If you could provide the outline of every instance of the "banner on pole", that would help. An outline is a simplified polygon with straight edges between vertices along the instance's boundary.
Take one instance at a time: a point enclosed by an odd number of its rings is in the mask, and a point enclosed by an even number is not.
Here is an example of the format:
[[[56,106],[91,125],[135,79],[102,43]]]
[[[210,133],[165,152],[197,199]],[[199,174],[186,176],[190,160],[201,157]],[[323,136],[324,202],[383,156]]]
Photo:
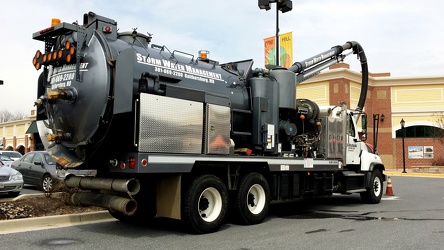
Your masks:
[[[275,65],[275,55],[276,57],[275,48],[276,44],[275,41],[275,37],[273,36],[274,37],[269,37],[264,39],[264,49],[265,47],[264,54],[264,64],[266,65],[268,64]]]
[[[279,51],[280,55],[280,66],[282,66],[286,68],[289,68],[293,63],[293,59],[292,40],[292,32],[288,32],[279,36],[280,40],[280,47]]]
[[[293,61],[292,37],[292,32],[288,32],[279,36],[279,43],[280,47],[279,52],[280,56],[279,65],[288,68],[292,65]],[[269,64],[276,65],[276,53],[275,46],[276,48],[275,36],[264,38],[264,61],[265,65]]]

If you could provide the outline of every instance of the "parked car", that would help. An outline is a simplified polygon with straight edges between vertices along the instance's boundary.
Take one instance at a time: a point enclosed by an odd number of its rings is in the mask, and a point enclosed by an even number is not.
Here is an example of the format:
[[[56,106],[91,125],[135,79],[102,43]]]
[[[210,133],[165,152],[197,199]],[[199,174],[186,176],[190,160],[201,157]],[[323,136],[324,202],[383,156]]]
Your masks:
[[[23,187],[24,183],[23,178],[21,173],[16,170],[5,165],[0,160],[0,194],[7,194],[12,197],[17,197],[20,193]]]
[[[94,176],[97,172],[94,170],[69,170],[69,171],[57,168],[56,163],[52,157],[45,151],[33,151],[24,155],[18,160],[14,161],[11,165],[11,167],[19,171],[23,176],[24,184],[36,186],[45,192],[51,191],[54,185],[63,181],[68,174],[72,174],[84,176]]]
[[[16,151],[10,151],[0,150],[0,155],[5,155],[9,157],[14,160],[17,160],[21,158],[22,156],[22,154]]]
[[[5,155],[0,154],[0,160],[5,166],[10,167],[11,164],[14,160],[9,157]]]
[[[10,166],[20,172],[23,176],[24,184],[36,186],[43,191],[48,192],[52,190],[54,183],[63,180],[64,176],[59,175],[59,171],[57,171],[56,167],[56,163],[50,155],[45,151],[35,151],[24,154],[19,160],[14,161]]]

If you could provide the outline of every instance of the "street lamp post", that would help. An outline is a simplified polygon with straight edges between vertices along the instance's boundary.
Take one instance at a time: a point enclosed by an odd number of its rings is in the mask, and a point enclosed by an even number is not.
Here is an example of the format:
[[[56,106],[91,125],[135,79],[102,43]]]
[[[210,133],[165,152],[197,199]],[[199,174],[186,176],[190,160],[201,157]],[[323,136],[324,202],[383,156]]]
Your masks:
[[[406,172],[405,159],[405,122],[402,117],[400,122],[402,135],[402,149],[403,165],[403,172],[401,173],[408,173]]]
[[[264,9],[267,11],[271,9],[270,5],[271,3],[275,3],[277,4],[276,13],[276,46],[275,50],[276,52],[275,59],[275,63],[278,67],[280,65],[279,42],[279,11],[283,11],[281,12],[284,13],[292,10],[292,1],[290,0],[258,0],[258,5],[260,9]]]

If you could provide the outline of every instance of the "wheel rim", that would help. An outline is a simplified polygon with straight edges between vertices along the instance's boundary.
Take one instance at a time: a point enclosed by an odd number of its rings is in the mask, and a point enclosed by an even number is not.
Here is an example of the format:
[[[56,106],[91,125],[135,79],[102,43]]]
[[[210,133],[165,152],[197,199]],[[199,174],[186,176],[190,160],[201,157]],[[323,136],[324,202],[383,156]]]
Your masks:
[[[381,193],[381,181],[379,177],[375,177],[373,184],[373,191],[375,196],[378,197]]]
[[[254,214],[259,214],[264,209],[265,205],[265,192],[262,186],[258,184],[254,184],[249,190],[247,194],[247,206],[250,212]]]
[[[45,176],[43,179],[42,183],[42,187],[45,192],[49,192],[52,188],[52,178],[48,176]]]
[[[201,194],[199,198],[198,211],[200,216],[203,220],[207,222],[211,222],[217,219],[221,212],[222,208],[222,198],[218,190],[212,187],[205,189]]]

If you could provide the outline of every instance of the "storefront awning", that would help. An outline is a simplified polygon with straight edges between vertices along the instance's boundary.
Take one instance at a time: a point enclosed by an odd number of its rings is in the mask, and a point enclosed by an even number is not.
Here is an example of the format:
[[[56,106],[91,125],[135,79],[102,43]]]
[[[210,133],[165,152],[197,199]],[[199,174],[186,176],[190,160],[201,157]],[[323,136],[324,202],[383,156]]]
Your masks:
[[[29,134],[38,133],[37,124],[36,126],[36,121],[33,121],[25,133],[25,134]]]

